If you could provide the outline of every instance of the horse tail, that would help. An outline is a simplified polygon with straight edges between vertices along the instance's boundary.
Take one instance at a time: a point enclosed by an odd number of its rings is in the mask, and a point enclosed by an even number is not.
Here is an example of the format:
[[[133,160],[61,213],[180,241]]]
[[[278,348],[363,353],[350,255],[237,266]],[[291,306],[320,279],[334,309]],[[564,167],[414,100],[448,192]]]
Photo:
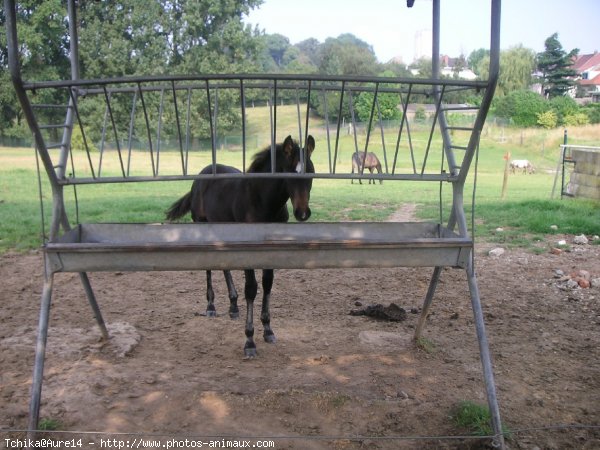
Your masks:
[[[166,218],[169,220],[175,220],[180,218],[184,215],[191,210],[191,206],[192,192],[190,191],[174,203],[171,206],[166,212]]]

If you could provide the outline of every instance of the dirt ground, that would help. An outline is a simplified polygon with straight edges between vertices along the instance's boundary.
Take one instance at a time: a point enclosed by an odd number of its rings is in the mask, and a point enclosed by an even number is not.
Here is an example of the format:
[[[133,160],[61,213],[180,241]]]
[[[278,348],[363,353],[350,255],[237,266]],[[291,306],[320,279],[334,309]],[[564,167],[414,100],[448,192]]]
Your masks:
[[[84,444],[110,435],[123,439],[145,436],[164,440],[251,436],[274,440],[276,449],[486,448],[483,442],[461,439],[396,439],[466,435],[450,419],[452,408],[462,400],[486,403],[474,326],[464,270],[444,269],[424,333],[432,348],[415,348],[411,342],[419,311],[433,270],[403,268],[380,270],[277,270],[272,298],[272,324],[278,340],[274,346],[263,342],[258,311],[255,316],[258,357],[250,360],[243,358],[244,320],[230,320],[227,314],[228,301],[223,277],[215,273],[218,318],[204,318],[205,274],[196,272],[131,273],[94,273],[89,275],[113,338],[103,345],[77,274],[56,274],[42,398],[41,418],[57,422],[60,430],[105,432],[85,436]],[[493,361],[502,420],[514,432],[507,445],[512,449],[600,449],[600,287],[570,289],[555,274],[555,268],[568,273],[583,269],[600,278],[600,245],[572,245],[572,252],[535,254],[524,250],[510,250],[498,257],[488,256],[489,244],[477,247],[476,266]],[[1,255],[0,259],[0,429],[26,429],[35,335],[42,282],[42,253]],[[404,322],[385,322],[348,314],[358,304],[395,303],[410,312]],[[2,446],[6,437],[23,437],[19,431],[1,432]],[[243,292],[242,273],[234,274],[239,292]],[[245,302],[240,298],[241,318],[245,317]],[[548,236],[548,244],[561,237]]]

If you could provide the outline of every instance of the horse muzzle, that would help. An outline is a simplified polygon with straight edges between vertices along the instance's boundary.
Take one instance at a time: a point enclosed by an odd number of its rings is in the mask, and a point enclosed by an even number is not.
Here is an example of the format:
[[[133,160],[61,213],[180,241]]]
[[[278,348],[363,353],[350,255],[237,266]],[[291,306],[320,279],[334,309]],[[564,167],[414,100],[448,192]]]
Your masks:
[[[295,208],[294,211],[294,217],[295,217],[297,221],[303,222],[307,220],[308,220],[311,215],[311,209],[308,207],[304,208]]]

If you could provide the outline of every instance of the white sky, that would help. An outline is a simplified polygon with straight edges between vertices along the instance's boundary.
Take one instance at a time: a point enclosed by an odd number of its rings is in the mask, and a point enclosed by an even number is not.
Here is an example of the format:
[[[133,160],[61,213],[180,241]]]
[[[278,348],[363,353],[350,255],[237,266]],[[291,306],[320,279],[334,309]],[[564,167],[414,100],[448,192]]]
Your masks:
[[[406,64],[412,62],[415,49],[415,36],[418,30],[427,29],[430,35],[432,0],[415,0],[414,8],[407,8],[405,0],[265,0],[259,8],[251,12],[246,22],[256,25],[270,34],[278,33],[288,37],[293,45],[312,36],[322,42],[328,37],[336,37],[344,33],[351,33],[373,46],[378,59],[383,63],[400,54]],[[506,49],[520,44],[537,52],[544,51],[544,40],[555,32],[559,32],[559,39],[566,52],[578,47],[581,53],[592,53],[600,48],[600,0],[502,0],[501,48]],[[441,53],[455,57],[463,52],[467,57],[472,50],[489,47],[490,0],[441,0]]]

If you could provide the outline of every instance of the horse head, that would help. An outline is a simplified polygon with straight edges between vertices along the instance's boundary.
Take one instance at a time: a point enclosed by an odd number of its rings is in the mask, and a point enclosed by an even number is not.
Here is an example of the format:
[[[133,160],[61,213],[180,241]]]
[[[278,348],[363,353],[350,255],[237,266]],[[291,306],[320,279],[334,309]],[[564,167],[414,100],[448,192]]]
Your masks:
[[[308,173],[315,173],[314,166],[311,159],[312,153],[315,147],[315,139],[309,134],[304,150],[289,136],[285,140],[283,144],[283,153],[285,158],[284,171],[292,173],[294,172],[299,174]],[[299,221],[307,221],[311,214],[311,210],[309,206],[310,194],[312,186],[312,178],[285,178],[285,185],[292,203],[294,217]]]

